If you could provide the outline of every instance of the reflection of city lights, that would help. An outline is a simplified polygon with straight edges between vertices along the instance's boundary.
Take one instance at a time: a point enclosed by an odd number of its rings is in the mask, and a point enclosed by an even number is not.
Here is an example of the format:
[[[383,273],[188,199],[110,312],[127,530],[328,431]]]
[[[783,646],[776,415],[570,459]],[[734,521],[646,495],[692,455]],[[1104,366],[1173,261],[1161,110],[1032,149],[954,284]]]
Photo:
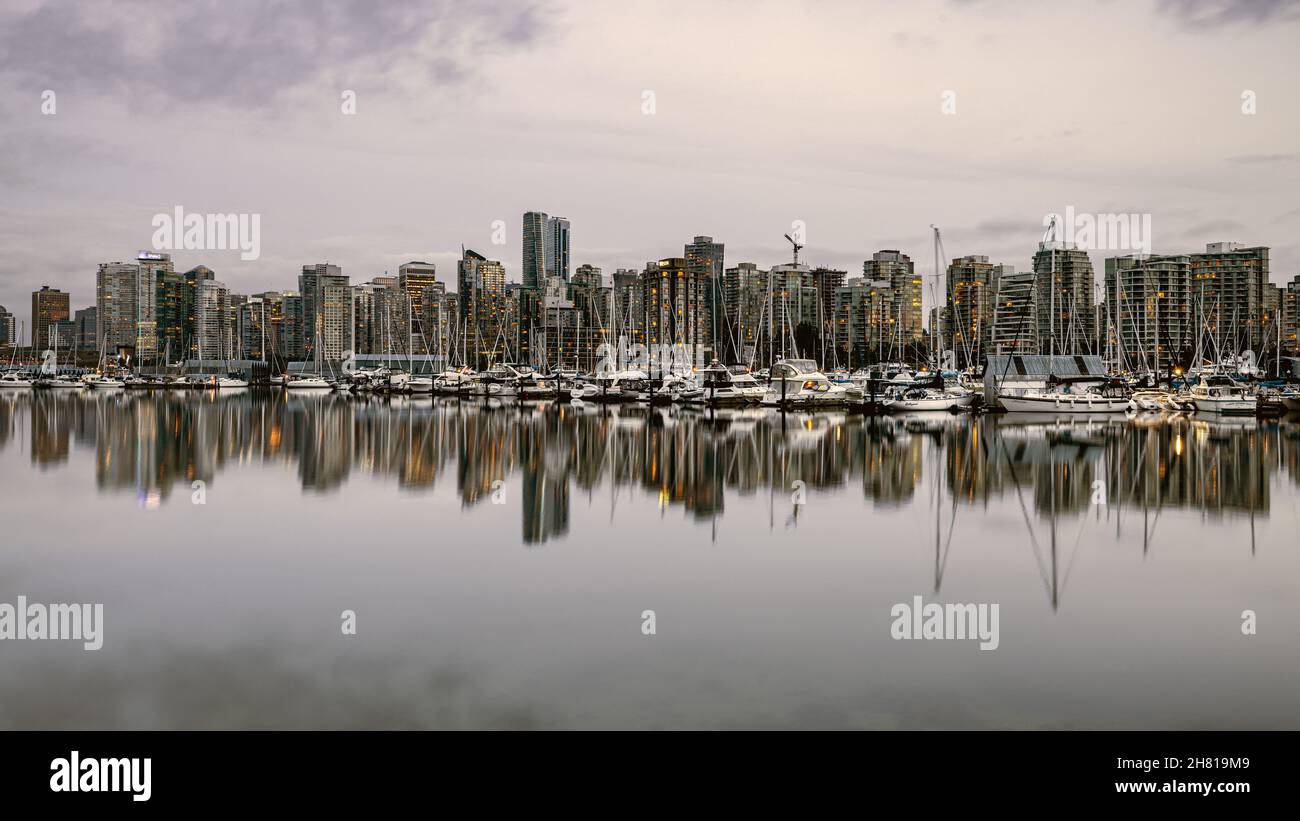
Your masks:
[[[661,511],[667,507],[669,500],[669,495],[666,488],[661,488],[659,492],[658,503],[659,508]]]
[[[1183,452],[1183,439],[1180,433],[1175,437],[1175,453],[1179,456],[1181,456]]]
[[[161,503],[161,491],[155,488],[153,489],[142,489],[138,495],[138,506],[143,510],[153,510],[158,508]]]

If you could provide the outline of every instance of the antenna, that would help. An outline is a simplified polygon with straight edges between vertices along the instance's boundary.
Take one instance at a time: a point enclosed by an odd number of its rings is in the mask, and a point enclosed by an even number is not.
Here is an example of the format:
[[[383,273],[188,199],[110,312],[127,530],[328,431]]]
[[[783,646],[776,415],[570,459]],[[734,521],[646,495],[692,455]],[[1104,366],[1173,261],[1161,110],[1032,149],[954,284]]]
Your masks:
[[[793,245],[793,261],[796,266],[799,264],[798,255],[799,250],[803,248],[804,246],[795,241],[788,233],[783,236]]]

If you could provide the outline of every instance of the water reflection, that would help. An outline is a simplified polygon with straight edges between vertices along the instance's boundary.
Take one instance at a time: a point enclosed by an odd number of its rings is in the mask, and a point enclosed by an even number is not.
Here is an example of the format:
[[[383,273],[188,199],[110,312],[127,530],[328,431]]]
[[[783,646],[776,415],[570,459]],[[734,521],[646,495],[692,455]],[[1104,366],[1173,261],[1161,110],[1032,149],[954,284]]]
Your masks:
[[[1293,487],[1300,482],[1300,425],[1294,419],[1268,422],[1175,417],[1005,415],[976,417],[943,414],[877,418],[835,413],[781,415],[763,409],[702,411],[679,408],[490,404],[438,399],[359,399],[344,395],[300,396],[245,391],[240,393],[95,393],[25,392],[0,395],[0,455],[17,447],[25,432],[31,467],[47,471],[67,464],[73,449],[94,449],[95,483],[102,493],[130,493],[146,506],[170,503],[179,491],[187,503],[193,481],[216,483],[232,466],[272,462],[291,466],[304,493],[339,494],[353,473],[393,480],[405,492],[424,493],[452,483],[464,508],[489,504],[507,482],[519,480],[522,497],[521,541],[534,546],[569,533],[572,496],[607,492],[610,506],[643,503],[647,496],[665,510],[679,506],[698,521],[715,522],[726,513],[728,497],[766,494],[769,526],[797,526],[802,510],[795,497],[858,492],[872,504],[893,507],[920,504],[980,509],[995,501],[1015,503],[1030,537],[1041,520],[1059,524],[1086,515],[1112,523],[1117,539],[1129,525],[1149,533],[1163,510],[1184,507],[1214,518],[1269,516],[1271,482],[1276,474]],[[916,499],[929,471],[945,498]]]

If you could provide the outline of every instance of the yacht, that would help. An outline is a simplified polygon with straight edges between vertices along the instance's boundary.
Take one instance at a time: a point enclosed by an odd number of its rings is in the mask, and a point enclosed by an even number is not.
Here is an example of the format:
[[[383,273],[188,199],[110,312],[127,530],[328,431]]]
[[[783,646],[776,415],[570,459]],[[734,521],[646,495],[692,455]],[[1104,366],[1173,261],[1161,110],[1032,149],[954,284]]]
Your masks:
[[[434,377],[430,376],[423,376],[411,375],[407,381],[406,385],[407,391],[413,394],[432,394],[434,391]]]
[[[460,395],[467,392],[473,385],[475,374],[467,368],[453,370],[451,369],[445,371],[433,380],[433,389],[435,393],[442,395]]]
[[[575,385],[570,392],[570,397],[587,402],[618,402],[635,400],[649,379],[642,371],[626,370],[601,373],[590,376],[584,381]],[[637,384],[625,386],[625,382]]]
[[[715,358],[708,366],[700,371],[700,381],[699,388],[691,393],[684,401],[705,404],[712,407],[745,405],[759,402],[766,391],[748,371],[737,373],[722,365]]]
[[[121,379],[112,376],[104,375],[92,375],[84,381],[85,387],[92,389],[116,389],[125,387],[125,382]]]
[[[1206,377],[1202,382],[1191,389],[1190,397],[1197,411],[1224,414],[1245,414],[1254,415],[1257,410],[1257,397],[1244,386],[1227,376],[1216,375]]]
[[[1150,389],[1135,390],[1130,398],[1130,406],[1132,410],[1143,412],[1156,412],[1170,409],[1171,396],[1167,391]]]
[[[971,391],[953,392],[932,388],[923,388],[915,387],[897,391],[894,395],[881,399],[879,403],[886,412],[947,411],[968,407],[975,401],[976,395]]]
[[[61,375],[39,377],[34,383],[33,387],[44,389],[77,389],[83,386],[79,380],[69,377]]]
[[[239,377],[231,375],[225,375],[227,376],[215,377],[211,380],[211,387],[218,389],[246,388],[250,385],[248,381]]]
[[[1066,385],[1054,389],[1025,391],[1022,395],[1000,395],[997,400],[1008,412],[1073,413],[1108,413],[1129,411],[1131,407],[1131,397],[1117,386],[1094,386],[1083,389],[1074,386]]]
[[[518,393],[520,398],[526,400],[533,400],[556,399],[559,394],[559,384],[558,377],[542,374],[534,371],[523,376],[518,385]]]
[[[762,401],[762,405],[782,407],[835,407],[847,404],[849,397],[847,387],[830,382],[827,376],[818,369],[815,361],[802,359],[780,359],[770,369],[770,383]]]
[[[0,389],[8,389],[29,388],[33,387],[33,381],[17,373],[4,373],[0,378]]]
[[[299,391],[332,390],[335,386],[321,376],[312,374],[303,374],[287,380],[284,386],[286,390],[293,391]]]

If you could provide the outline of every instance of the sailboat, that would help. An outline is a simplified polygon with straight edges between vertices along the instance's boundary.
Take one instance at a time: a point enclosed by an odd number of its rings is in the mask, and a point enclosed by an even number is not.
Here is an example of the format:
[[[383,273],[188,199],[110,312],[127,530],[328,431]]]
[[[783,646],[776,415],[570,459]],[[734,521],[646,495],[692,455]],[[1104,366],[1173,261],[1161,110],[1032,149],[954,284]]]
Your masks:
[[[73,389],[83,387],[80,381],[60,374],[58,366],[58,336],[57,332],[54,336],[54,360],[50,374],[42,376],[35,381],[34,387],[46,389]]]
[[[320,350],[320,318],[317,316],[317,331],[316,338],[313,344],[316,372],[312,374],[305,373],[285,381],[284,388],[291,391],[302,391],[333,390],[335,386],[321,375]]]
[[[16,356],[19,345],[16,341],[13,348],[13,352],[11,356],[10,371],[0,375],[0,389],[12,389],[29,388],[33,386],[33,381],[20,373],[14,370],[16,363]],[[19,340],[21,341],[22,329],[20,325]]]

